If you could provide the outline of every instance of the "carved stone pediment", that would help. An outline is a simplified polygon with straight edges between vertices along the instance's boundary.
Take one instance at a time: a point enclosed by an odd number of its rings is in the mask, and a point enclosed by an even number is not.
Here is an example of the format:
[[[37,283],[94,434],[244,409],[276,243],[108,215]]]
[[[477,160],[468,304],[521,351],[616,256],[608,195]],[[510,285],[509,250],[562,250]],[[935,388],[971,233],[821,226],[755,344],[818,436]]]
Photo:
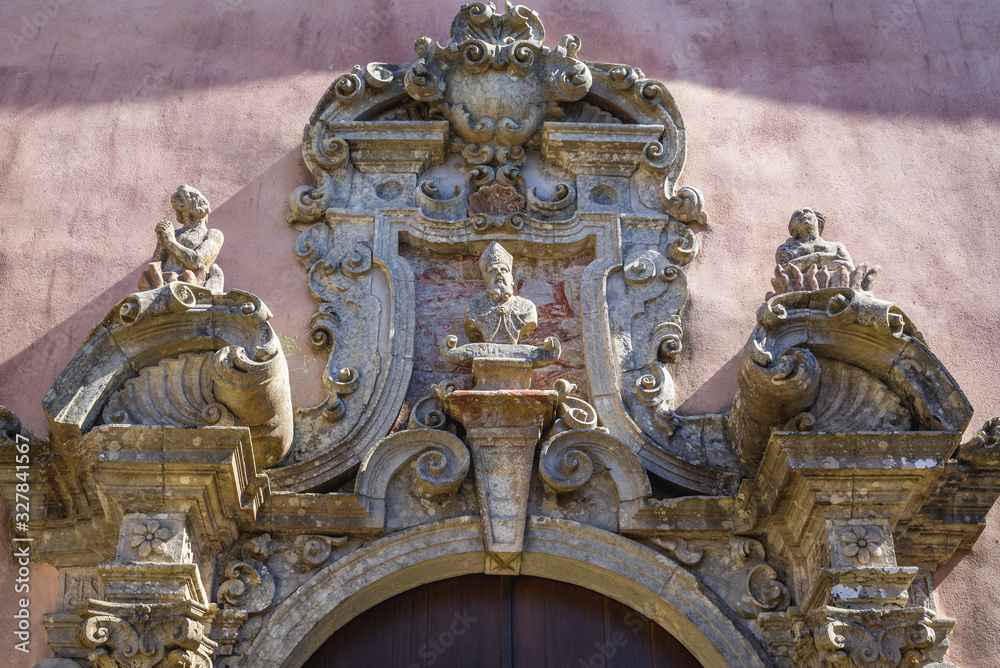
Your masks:
[[[62,440],[79,436],[102,424],[159,427],[249,426],[261,468],[280,462],[292,443],[292,417],[286,365],[279,341],[267,322],[271,315],[266,306],[250,293],[235,291],[218,295],[205,288],[181,282],[171,282],[161,287],[131,295],[118,304],[92,333],[42,402],[56,437]]]
[[[671,364],[698,346],[686,346],[687,267],[699,254],[698,230],[709,222],[699,190],[677,186],[686,152],[684,125],[667,89],[634,67],[584,61],[574,35],[546,47],[540,18],[525,7],[476,4],[460,9],[447,46],[420,39],[411,64],[371,63],[333,81],[303,131],[303,159],[315,181],[292,192],[288,221],[300,231],[295,250],[317,308],[309,321],[311,346],[326,355],[321,404],[292,410],[284,356],[259,299],[236,289],[224,294],[205,263],[173,272],[150,267],[145,290],[126,297],[94,330],[43,401],[53,431],[47,442],[25,433],[14,414],[0,410],[0,482],[17,533],[32,533],[31,554],[62,569],[58,610],[44,619],[59,660],[111,666],[299,666],[324,637],[361,610],[417,583],[465,573],[526,574],[577,582],[652,614],[707,665],[876,667],[927,666],[942,661],[953,621],[936,617],[930,574],[975,540],[1000,489],[1000,419],[989,420],[970,442],[959,444],[972,407],[901,307],[872,294],[878,267],[856,265],[844,245],[824,238],[825,217],[807,206],[793,213],[768,294],[737,365],[738,392],[728,415],[678,416]],[[159,254],[195,264],[218,252],[190,187],[180,231],[158,225]],[[30,490],[35,515],[18,516],[18,463],[27,450],[44,481]]]

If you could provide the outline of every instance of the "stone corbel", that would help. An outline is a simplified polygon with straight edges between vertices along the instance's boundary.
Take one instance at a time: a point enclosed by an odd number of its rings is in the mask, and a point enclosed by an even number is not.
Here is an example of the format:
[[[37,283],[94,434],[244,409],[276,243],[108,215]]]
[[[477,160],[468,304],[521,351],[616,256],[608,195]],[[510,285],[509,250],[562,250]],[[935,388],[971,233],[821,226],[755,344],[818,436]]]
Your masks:
[[[111,515],[127,510],[154,513],[179,513],[188,516],[195,548],[204,552],[227,548],[239,535],[241,525],[252,526],[258,511],[269,493],[268,479],[256,471],[248,430],[239,427],[217,428],[199,432],[198,439],[192,440],[190,430],[180,428],[166,429],[138,429],[127,427],[102,427],[89,433],[82,441],[95,454],[91,472],[106,511]]]
[[[935,431],[963,431],[972,411],[960,389],[923,341],[915,326],[894,304],[849,288],[829,288],[773,295],[757,312],[758,325],[740,355],[738,375],[739,389],[728,424],[734,448],[748,471],[756,472],[772,430],[833,433]],[[853,397],[864,397],[862,410],[852,409]]]
[[[942,658],[952,621],[937,618],[922,601],[909,601],[909,590],[920,568],[898,564],[893,528],[923,503],[943,471],[960,435],[955,433],[843,434],[774,433],[771,438],[756,481],[760,529],[784,546],[784,556],[804,565],[795,572],[794,597],[800,604],[781,618],[786,628],[798,620],[810,628],[809,641],[800,638],[794,643],[780,632],[779,618],[770,614],[761,626],[776,629],[772,641],[797,657],[796,665],[894,668]]]
[[[152,668],[156,666],[177,665],[210,668],[217,644],[208,637],[208,629],[218,609],[208,599],[198,564],[198,546],[193,544],[189,520],[185,513],[133,513],[125,516],[120,529],[117,562],[100,564],[97,570],[103,583],[103,600],[90,599],[78,605],[77,611],[82,619],[76,631],[78,646],[87,651],[87,658],[96,666],[112,668]]]
[[[102,423],[143,427],[241,426],[249,428],[254,439],[256,465],[262,468],[278,462],[290,448],[292,437],[292,411],[285,360],[279,341],[268,323],[270,311],[255,295],[237,290],[215,295],[209,289],[174,281],[159,288],[130,295],[105,317],[54,383],[42,403],[50,423],[53,442],[68,462],[78,462],[66,444]]]

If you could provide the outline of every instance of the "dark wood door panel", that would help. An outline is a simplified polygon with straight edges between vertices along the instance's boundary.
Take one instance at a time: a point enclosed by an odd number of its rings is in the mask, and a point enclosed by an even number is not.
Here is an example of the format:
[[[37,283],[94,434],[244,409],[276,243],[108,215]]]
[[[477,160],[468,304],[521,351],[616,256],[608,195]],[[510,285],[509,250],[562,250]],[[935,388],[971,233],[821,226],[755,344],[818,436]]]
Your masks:
[[[700,668],[700,664],[678,640],[644,616],[610,598],[576,586],[539,578],[473,575],[433,583],[405,592],[361,614],[329,638],[306,663],[305,668]]]

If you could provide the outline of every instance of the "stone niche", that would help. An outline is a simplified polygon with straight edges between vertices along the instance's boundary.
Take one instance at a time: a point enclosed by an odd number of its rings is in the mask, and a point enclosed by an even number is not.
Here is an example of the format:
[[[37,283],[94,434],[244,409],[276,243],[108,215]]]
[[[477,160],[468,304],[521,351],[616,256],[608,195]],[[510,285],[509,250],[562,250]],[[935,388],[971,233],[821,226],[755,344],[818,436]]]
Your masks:
[[[207,226],[208,200],[186,185],[172,199],[181,228],[159,223],[155,254],[138,287],[96,326],[44,400],[50,438],[36,439],[5,409],[0,432],[1,486],[8,508],[16,508],[15,458],[27,444],[40,476],[27,525],[34,557],[60,569],[59,606],[44,617],[55,666],[297,666],[349,619],[386,597],[432,580],[469,573],[528,574],[580,584],[630,605],[678,636],[705,666],[941,667],[953,621],[936,616],[930,573],[975,541],[1000,490],[999,419],[989,420],[971,442],[959,443],[973,411],[912,320],[874,290],[879,267],[855,263],[842,243],[827,240],[824,216],[808,206],[791,213],[788,239],[778,247],[773,283],[738,361],[738,391],[728,415],[677,416],[671,366],[683,351],[687,264],[695,261],[708,216],[698,189],[678,184],[686,154],[685,126],[668,90],[635,67],[584,61],[574,34],[546,45],[541,19],[526,7],[476,4],[458,11],[447,46],[420,38],[413,63],[360,65],[331,84],[306,124],[301,151],[313,181],[291,193],[288,223],[301,232],[295,249],[318,308],[310,321],[312,347],[328,357],[321,379],[326,398],[317,406],[292,407],[284,355],[259,298],[237,289],[223,292],[221,233]],[[461,298],[437,305],[426,273],[432,270],[461,288]],[[543,302],[524,272],[559,296]]]

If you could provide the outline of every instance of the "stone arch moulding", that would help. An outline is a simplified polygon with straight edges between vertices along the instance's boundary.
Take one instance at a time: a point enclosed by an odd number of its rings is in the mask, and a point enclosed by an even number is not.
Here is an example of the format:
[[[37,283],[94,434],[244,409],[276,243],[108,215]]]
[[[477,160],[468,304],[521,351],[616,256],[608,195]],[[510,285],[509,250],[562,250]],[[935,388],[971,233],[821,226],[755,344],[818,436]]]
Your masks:
[[[303,131],[303,159],[315,181],[292,192],[288,222],[301,232],[295,250],[317,306],[310,320],[311,346],[329,356],[321,379],[327,395],[319,406],[293,408],[284,356],[266,304],[241,289],[223,293],[220,233],[207,227],[208,199],[187,185],[172,198],[182,230],[157,224],[157,250],[139,285],[90,334],[42,402],[51,428],[48,440],[37,439],[0,406],[0,485],[15,536],[29,535],[32,558],[59,568],[59,603],[44,619],[57,666],[239,668],[298,666],[324,638],[363,609],[420,583],[466,573],[541,575],[597,590],[655,619],[709,666],[908,668],[942,665],[953,621],[936,615],[931,574],[976,540],[1000,491],[1000,418],[987,421],[973,440],[959,443],[973,412],[961,390],[901,307],[873,294],[879,267],[855,264],[844,245],[824,238],[826,218],[808,206],[794,212],[775,258],[774,278],[737,365],[737,394],[727,415],[677,416],[671,366],[684,351],[685,267],[698,256],[698,232],[709,221],[699,191],[678,185],[686,149],[684,125],[668,90],[633,67],[580,60],[581,40],[572,34],[547,47],[540,18],[526,7],[475,3],[457,12],[448,46],[420,38],[413,63],[360,66],[332,82]],[[429,300],[417,266],[459,274],[467,302],[418,340],[418,312]],[[562,281],[577,337],[557,331],[557,316],[516,291],[514,276],[527,263],[546,286]],[[31,517],[16,516],[25,484],[15,465],[32,452]]]
[[[532,516],[526,528],[521,573],[576,584],[618,600],[656,621],[685,645],[706,668],[764,667],[770,664],[762,647],[739,631],[715,599],[714,595],[674,561],[641,545],[608,532],[571,521]],[[271,622],[249,648],[261,668],[298,668],[332,633],[362,612],[391,597],[422,584],[450,577],[483,572],[481,527],[476,517],[462,517],[412,528],[374,542],[341,561],[328,566],[276,608]]]

